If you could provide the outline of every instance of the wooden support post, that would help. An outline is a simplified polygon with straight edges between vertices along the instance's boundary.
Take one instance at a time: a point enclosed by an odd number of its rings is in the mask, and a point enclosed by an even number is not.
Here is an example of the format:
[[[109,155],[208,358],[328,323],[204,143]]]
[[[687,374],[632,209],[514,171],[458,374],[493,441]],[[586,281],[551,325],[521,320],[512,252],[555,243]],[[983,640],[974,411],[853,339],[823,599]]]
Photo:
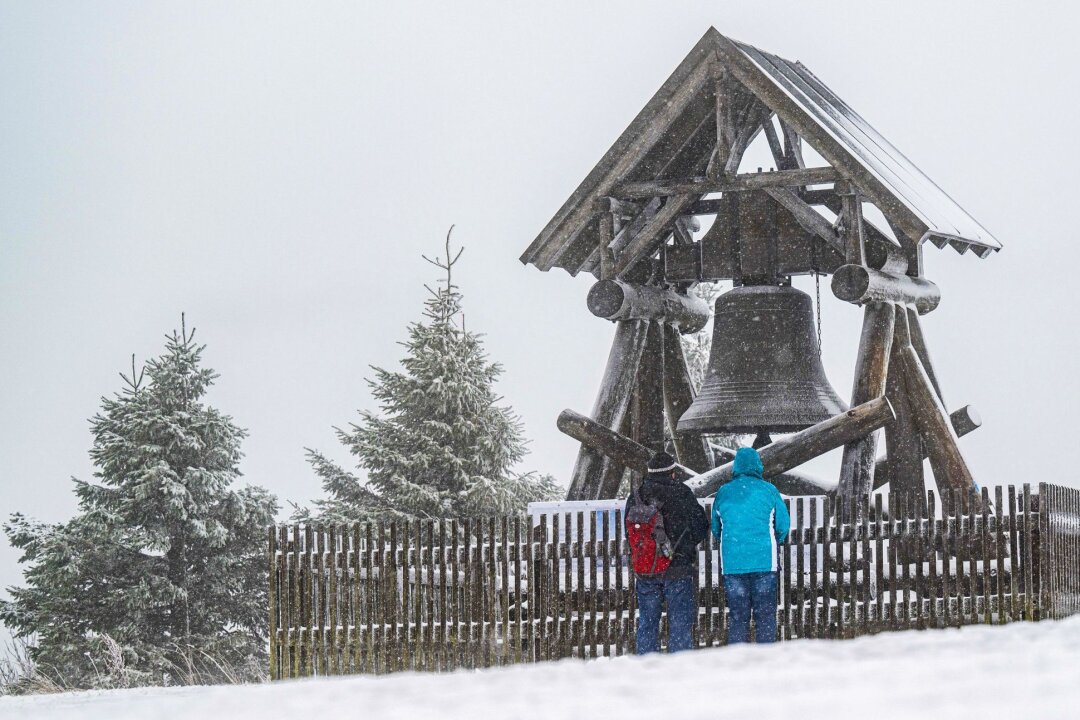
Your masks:
[[[698,472],[703,472],[711,468],[706,441],[701,434],[692,432],[678,432],[677,427],[678,420],[693,402],[695,393],[690,380],[679,332],[676,328],[664,325],[664,357],[663,390],[665,412],[667,426],[674,443],[677,457],[680,462]]]
[[[886,303],[870,303],[865,306],[863,323],[850,406],[855,407],[885,394],[887,371],[893,340],[895,315],[893,305]],[[841,471],[837,492],[840,497],[861,498],[869,494],[872,486],[877,447],[877,433],[872,433],[845,445]]]
[[[908,308],[909,331],[912,345],[916,352],[924,368],[939,399],[943,405],[945,400],[931,360],[918,315],[924,313],[916,313],[914,308]]]
[[[726,166],[729,157],[734,135],[731,119],[731,104],[728,89],[728,80],[726,71],[718,65],[714,77],[714,99],[716,134],[716,143],[714,151],[709,160],[706,171],[707,177],[713,180],[717,179]]]
[[[924,442],[938,488],[942,495],[949,489],[959,489],[970,507],[979,508],[981,503],[977,487],[958,444],[958,439],[949,417],[929,377],[912,345],[907,322],[896,325],[903,328],[895,340],[901,342],[899,357],[903,371],[904,384],[911,407],[914,424]]]
[[[604,453],[603,463],[595,489],[590,497],[602,498],[615,497],[628,467],[616,457]],[[617,432],[624,438],[627,433],[632,434],[633,418],[633,410],[629,407]],[[607,432],[616,433],[615,429]],[[602,452],[601,448],[595,448]]]
[[[637,441],[655,453],[664,449],[664,328],[661,322],[649,322],[648,335],[639,368],[636,384],[638,396],[638,404],[639,420]]]
[[[612,277],[612,272],[614,256],[611,246],[614,241],[615,235],[615,215],[611,212],[601,212],[599,222],[600,244],[600,253],[601,279],[605,280]]]
[[[886,398],[881,397],[847,411],[792,435],[782,438],[760,449],[760,453],[766,478],[789,470],[828,451],[880,429],[893,420],[895,414]],[[687,484],[699,497],[712,495],[722,485],[731,479],[733,463],[728,463],[692,479]]]
[[[621,276],[629,270],[639,261],[652,255],[670,234],[670,227],[690,206],[700,198],[700,194],[685,194],[671,197],[652,219],[648,221],[638,234],[631,239],[626,246],[617,255],[612,271],[613,276]]]
[[[825,166],[790,170],[723,175],[715,180],[704,177],[697,177],[625,182],[613,191],[619,197],[633,200],[666,196],[696,195],[690,205],[696,203],[702,195],[729,192],[747,192],[772,188],[800,188],[808,185],[832,183],[838,182],[840,177],[835,168]],[[749,124],[740,129],[740,140],[732,149],[732,154],[729,158],[729,167],[734,160],[741,158],[746,149],[746,139],[761,129],[761,118],[756,126]]]
[[[974,408],[968,405],[950,413],[950,421],[958,437],[962,437],[981,426],[981,419]],[[873,478],[873,489],[876,490],[889,483],[891,488],[904,484],[903,479],[896,484],[892,483],[894,475],[893,466],[889,454],[877,460]],[[910,428],[910,410],[905,393],[888,389],[886,394],[896,411],[897,419],[886,428],[886,445],[889,446],[889,433],[901,425],[901,404],[907,416],[905,421]],[[919,450],[922,457],[919,462],[916,479],[919,484],[915,489],[923,489],[922,460],[926,459],[925,446],[913,428],[910,437],[914,439],[914,444]],[[902,369],[895,369],[895,381],[902,382]],[[894,382],[892,374],[887,384]],[[901,491],[910,493],[912,489],[908,488]],[[890,374],[894,369],[890,364]],[[900,477],[906,476],[902,471]]]
[[[904,306],[895,306],[894,336],[887,376],[886,393],[896,412],[896,420],[885,429],[886,448],[889,465],[890,491],[894,493],[914,494],[924,492],[923,459],[926,455],[922,439],[915,424],[905,379],[901,351],[908,341],[908,318]]]
[[[842,201],[841,215],[843,226],[843,236],[845,247],[845,263],[866,266],[866,257],[861,200],[856,190],[848,181],[836,182],[835,188]]]
[[[643,321],[621,321],[616,324],[616,332],[599,393],[592,412],[593,420],[608,428],[621,427],[628,409],[631,392],[645,344],[649,324]],[[577,500],[595,497],[604,463],[604,456],[594,450],[583,446],[578,455],[567,496],[567,500]]]

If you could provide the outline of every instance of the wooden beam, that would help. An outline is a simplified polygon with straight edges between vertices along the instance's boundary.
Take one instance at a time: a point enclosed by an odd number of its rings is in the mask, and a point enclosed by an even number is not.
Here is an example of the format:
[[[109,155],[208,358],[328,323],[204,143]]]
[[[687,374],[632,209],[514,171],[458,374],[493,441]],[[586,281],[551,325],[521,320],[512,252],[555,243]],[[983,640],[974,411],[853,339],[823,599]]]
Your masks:
[[[601,278],[606,279],[611,277],[614,263],[614,254],[611,249],[611,245],[614,240],[615,234],[615,214],[611,212],[603,212],[600,217],[599,228],[601,256]]]
[[[828,494],[835,490],[835,486],[820,479],[812,476],[794,471],[789,471],[771,476],[767,479],[785,496],[815,496]],[[709,443],[710,447],[719,466],[733,461],[736,450],[713,443]]]
[[[858,162],[852,162],[853,156],[826,128],[820,125],[781,87],[762,77],[760,70],[736,45],[726,38],[719,37],[717,51],[721,60],[730,71],[732,75],[773,111],[782,118],[828,162],[832,165],[849,167],[857,176],[852,177],[862,191],[880,208],[887,218],[891,218],[903,228],[906,236],[920,238],[929,228],[915,213],[894,197],[888,187]]]
[[[889,423],[895,417],[887,398],[881,397],[796,433],[780,439],[759,450],[767,479],[772,476],[792,469],[809,460],[855,439],[873,432]],[[712,495],[722,485],[731,480],[733,463],[728,463],[690,480],[687,485],[700,497]]]
[[[635,439],[655,453],[664,449],[664,325],[658,322],[650,322],[646,343],[639,368],[636,384],[638,393],[639,427],[640,436]]]
[[[775,163],[775,167],[779,170],[790,169],[785,167],[786,160],[783,147],[774,124],[770,121],[763,123],[763,129]]]
[[[654,198],[645,204],[640,213],[623,226],[615,236],[610,245],[613,252],[617,254],[630,243],[655,216],[659,210],[663,201],[659,198]]]
[[[694,178],[683,180],[663,180],[622,183],[611,193],[621,198],[629,199],[688,194],[702,195],[717,192],[734,192],[758,190],[770,187],[795,187],[836,182],[841,177],[833,167],[816,167],[781,171],[739,174],[713,180],[708,178]]]
[[[844,244],[836,230],[828,220],[802,199],[798,195],[795,191],[789,188],[774,188],[766,188],[765,192],[791,213],[802,228],[808,232],[819,237],[840,253],[844,253]]]
[[[933,366],[918,315],[923,313],[916,313],[912,308],[908,308],[908,319],[911,342],[936,393],[941,402],[945,405],[945,399]]]
[[[867,265],[872,268],[889,272],[919,275],[909,271],[909,260],[910,248],[902,242],[900,246],[863,216],[863,227],[867,260]],[[843,212],[843,202],[834,189],[827,190],[807,190],[800,193],[801,198],[810,205],[823,205],[838,216]],[[894,232],[899,238],[899,230],[890,224]]]
[[[976,484],[958,444],[958,439],[949,417],[908,337],[903,339],[898,335],[898,340],[905,340],[900,355],[907,395],[911,405],[914,422],[925,445],[937,485],[942,494],[948,489],[958,489],[965,493],[968,502],[981,508],[981,501]]]
[[[706,170],[706,175],[711,179],[716,179],[720,174],[722,169],[726,167],[734,139],[734,131],[732,121],[732,104],[727,73],[717,64],[714,80],[715,117],[716,129],[716,144],[712,155],[709,160]]]
[[[557,427],[561,432],[617,461],[624,466],[640,472],[647,472],[647,463],[653,454],[648,448],[626,436],[600,425],[591,419],[570,409],[565,409],[557,418]],[[696,474],[690,469],[680,465],[677,471],[682,479],[688,479]]]
[[[602,197],[597,202],[597,212],[602,213],[611,213],[619,216],[625,219],[631,219],[637,216],[641,212],[643,208],[640,204],[612,197]]]
[[[950,416],[950,422],[958,437],[963,437],[981,426],[981,419],[975,409],[969,405],[952,412]],[[873,479],[873,489],[877,490],[887,484],[893,489],[893,464],[887,453],[876,462]],[[890,394],[889,398],[897,412],[897,419],[886,428],[886,432],[897,425],[901,419],[897,401]],[[925,489],[922,478],[921,465],[921,459],[917,489],[921,492]],[[922,459],[926,459],[925,448],[920,441],[917,446],[921,449]],[[914,492],[911,488],[898,490],[900,492]],[[906,397],[903,402],[906,406]]]
[[[840,217],[842,224],[842,237],[844,245],[845,260],[849,264],[863,266],[867,265],[861,199],[850,183],[845,181],[836,184],[836,190],[841,199],[841,210]]]
[[[613,321],[630,320],[645,320],[661,322],[674,327],[681,333],[693,333],[703,329],[712,314],[708,304],[696,295],[678,293],[674,290],[648,285],[639,285],[610,279],[596,282],[587,294],[587,305],[591,313],[598,317]]]
[[[783,118],[778,115],[777,118],[783,133],[784,147],[784,154],[787,159],[785,166],[777,169],[792,169],[805,167],[805,162],[802,153],[802,148],[801,139],[792,126],[787,123]]]
[[[675,447],[677,457],[680,462],[698,472],[704,472],[712,467],[707,452],[707,444],[700,433],[677,431],[677,421],[693,402],[695,394],[688,371],[679,330],[670,326],[664,326],[663,396],[667,429]]]
[[[652,219],[647,222],[640,232],[629,241],[625,248],[616,251],[616,256],[613,272],[613,276],[620,276],[640,260],[652,255],[664,241],[677,217],[683,214],[700,196],[691,194],[671,197]]]
[[[645,345],[648,328],[646,321],[627,320],[617,323],[615,335],[602,382],[592,413],[593,419],[603,426],[610,428],[620,427],[628,410],[631,393]],[[567,500],[587,499],[595,496],[604,464],[602,454],[583,446],[579,452],[571,478]]]
[[[915,424],[905,379],[901,351],[908,341],[907,316],[904,308],[899,306],[895,308],[894,339],[891,350],[886,386],[886,394],[894,408],[897,418],[884,429],[891,491],[908,495],[925,493],[925,483],[923,467],[923,460],[926,456],[925,446]]]
[[[611,190],[621,179],[630,176],[652,148],[662,141],[671,126],[695,100],[711,78],[713,62],[704,59],[679,77],[673,76],[663,85],[668,94],[658,93],[635,118],[631,125],[640,127],[641,131],[624,143],[617,141],[556,214],[526,252],[526,256],[535,250],[537,255],[530,260],[541,270],[550,270],[561,255],[576,237],[576,233],[566,232],[565,228],[582,228],[595,214],[594,200],[600,197],[614,195]]]
[[[860,265],[846,264],[837,269],[833,275],[831,282],[832,291],[837,298],[859,305],[878,302],[896,303],[905,305],[912,304],[919,314],[925,314],[935,309],[939,304],[941,295],[938,286],[931,281],[900,274],[884,272]]]
[[[862,330],[856,365],[850,406],[855,407],[885,394],[887,372],[893,340],[895,315],[893,306],[888,303],[870,303],[865,306]],[[869,494],[872,486],[877,450],[877,433],[872,433],[845,444],[837,495],[842,497],[861,498]]]
[[[557,427],[565,434],[581,443],[602,453],[620,467],[627,467],[641,474],[647,473],[647,464],[652,454],[649,449],[620,433],[607,429],[573,410],[567,409],[558,416]],[[812,477],[798,473],[786,472],[768,478],[782,494],[789,496],[804,496],[823,495],[830,490],[828,485]],[[680,463],[676,469],[677,478],[684,482],[697,476],[695,471]],[[721,448],[722,452],[727,454],[728,462],[735,453],[729,449]],[[617,479],[621,479],[621,473],[617,473]]]

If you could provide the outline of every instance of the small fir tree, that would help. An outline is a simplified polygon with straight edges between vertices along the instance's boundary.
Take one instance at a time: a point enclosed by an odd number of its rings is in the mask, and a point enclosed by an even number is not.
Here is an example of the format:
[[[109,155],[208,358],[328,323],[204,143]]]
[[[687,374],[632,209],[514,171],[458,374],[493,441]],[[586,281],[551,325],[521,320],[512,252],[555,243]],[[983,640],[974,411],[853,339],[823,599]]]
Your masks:
[[[273,522],[277,501],[261,487],[231,488],[239,474],[240,444],[246,433],[227,416],[202,401],[217,375],[200,364],[203,351],[182,323],[181,330],[167,337],[166,351],[136,374],[133,357],[131,378],[121,373],[126,387],[111,398],[102,398],[102,410],[91,419],[94,482],[74,481],[80,511],[70,522],[52,525],[33,522],[16,513],[4,528],[11,544],[22,552],[21,562],[28,563],[25,587],[9,588],[12,600],[0,603],[0,619],[20,636],[32,639],[31,656],[40,670],[78,688],[96,684],[182,683],[230,680],[260,668],[266,630],[265,527]],[[104,643],[110,649],[109,673],[94,658]]]
[[[452,268],[460,258],[463,248],[452,256],[448,232],[445,259],[423,258],[445,271],[445,282],[434,289],[429,288],[422,321],[410,324],[400,372],[373,367],[374,379],[367,381],[383,414],[361,411],[361,422],[335,432],[366,474],[366,482],[310,448],[307,456],[328,497],[314,502],[314,510],[297,509],[297,519],[324,522],[348,522],[397,517],[441,518],[466,517],[522,512],[529,501],[555,499],[559,490],[550,476],[533,473],[517,474],[511,469],[526,455],[520,420],[509,407],[502,406],[492,386],[501,373],[501,367],[487,358],[479,335],[465,329],[461,294],[452,279]]]

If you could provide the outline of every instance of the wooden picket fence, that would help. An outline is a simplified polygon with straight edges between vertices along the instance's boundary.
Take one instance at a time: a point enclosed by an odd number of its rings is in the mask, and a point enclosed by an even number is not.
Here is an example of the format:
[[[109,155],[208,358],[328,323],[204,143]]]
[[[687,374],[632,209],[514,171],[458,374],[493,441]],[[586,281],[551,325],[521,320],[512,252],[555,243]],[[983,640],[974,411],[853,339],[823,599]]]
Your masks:
[[[379,523],[324,528],[296,525],[269,529],[270,672],[272,679],[352,673],[386,673],[404,670],[443,671],[574,657],[585,658],[633,653],[636,616],[635,590],[622,531],[621,511],[558,513],[532,521],[525,517]],[[1057,617],[1080,610],[1080,491],[1043,484],[1035,496],[1028,485],[983,491],[983,504],[965,509],[961,496],[949,497],[940,509],[935,494],[845,502],[824,497],[789,500],[793,525],[787,542],[779,547],[780,584],[777,605],[779,638],[847,638],[886,630],[917,629]],[[727,637],[727,615],[715,540],[710,537],[699,552],[697,646],[724,645]]]

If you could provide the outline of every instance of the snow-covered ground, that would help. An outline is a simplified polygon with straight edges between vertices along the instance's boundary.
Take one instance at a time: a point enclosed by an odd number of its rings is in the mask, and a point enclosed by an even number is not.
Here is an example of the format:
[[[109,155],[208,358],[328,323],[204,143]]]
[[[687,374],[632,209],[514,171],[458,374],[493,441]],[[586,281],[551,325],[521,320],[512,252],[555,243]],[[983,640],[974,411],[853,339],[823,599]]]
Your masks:
[[[543,718],[609,718],[651,716],[677,720],[739,718],[762,720],[802,718],[917,719],[937,718],[1080,718],[1080,617],[1065,621],[953,630],[893,633],[849,641],[798,641],[770,646],[747,646],[696,651],[679,656],[562,662],[446,675],[402,674],[382,678],[360,677],[285,682],[266,685],[125,690],[0,699],[0,717],[27,720],[50,718],[101,720],[207,719],[266,720],[273,718],[401,718],[411,720]]]

